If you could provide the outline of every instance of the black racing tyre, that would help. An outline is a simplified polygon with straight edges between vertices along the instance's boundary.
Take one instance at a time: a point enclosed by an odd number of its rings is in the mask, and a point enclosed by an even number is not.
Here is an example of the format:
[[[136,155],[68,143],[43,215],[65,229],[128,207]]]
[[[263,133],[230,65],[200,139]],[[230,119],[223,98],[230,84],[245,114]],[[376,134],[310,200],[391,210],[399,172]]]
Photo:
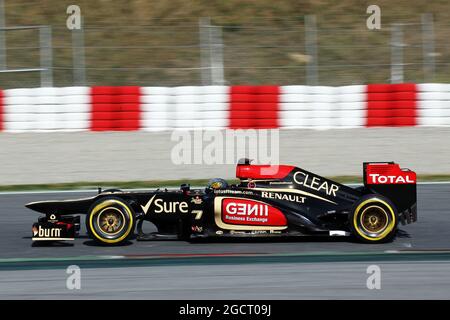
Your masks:
[[[353,235],[359,240],[366,243],[385,243],[393,240],[397,229],[398,219],[397,211],[394,205],[387,199],[379,195],[371,194],[373,195],[367,195],[356,202],[349,217],[350,228]]]
[[[86,218],[86,228],[91,238],[100,243],[112,245],[121,243],[127,240],[134,234],[135,220],[135,214],[132,208],[122,199],[115,197],[106,197],[98,200],[90,208]]]

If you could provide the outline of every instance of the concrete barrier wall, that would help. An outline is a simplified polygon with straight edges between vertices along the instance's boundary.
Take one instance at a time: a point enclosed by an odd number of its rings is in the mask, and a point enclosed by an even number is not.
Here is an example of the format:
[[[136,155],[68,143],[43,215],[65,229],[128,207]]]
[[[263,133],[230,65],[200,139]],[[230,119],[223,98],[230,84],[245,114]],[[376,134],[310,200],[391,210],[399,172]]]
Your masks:
[[[29,184],[92,181],[113,181],[186,179],[218,177],[233,178],[235,174],[234,164],[218,165],[174,165],[171,159],[171,151],[178,142],[170,140],[172,132],[140,132],[78,132],[64,133],[60,132],[46,133],[0,133],[0,184]],[[299,166],[322,175],[361,175],[363,161],[386,161],[393,160],[422,174],[435,174],[450,173],[450,128],[436,128],[407,127],[403,128],[366,128],[346,130],[333,129],[324,131],[295,129],[289,130],[280,130],[280,162]]]

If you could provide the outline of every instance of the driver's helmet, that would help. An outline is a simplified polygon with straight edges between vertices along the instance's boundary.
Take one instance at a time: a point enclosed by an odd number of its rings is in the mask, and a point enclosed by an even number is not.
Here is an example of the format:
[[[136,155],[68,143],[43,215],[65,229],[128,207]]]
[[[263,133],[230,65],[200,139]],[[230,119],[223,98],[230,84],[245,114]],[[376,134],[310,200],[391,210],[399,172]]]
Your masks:
[[[208,188],[214,189],[215,190],[224,189],[228,188],[228,184],[227,181],[221,178],[214,178],[210,180],[209,180],[208,184]]]

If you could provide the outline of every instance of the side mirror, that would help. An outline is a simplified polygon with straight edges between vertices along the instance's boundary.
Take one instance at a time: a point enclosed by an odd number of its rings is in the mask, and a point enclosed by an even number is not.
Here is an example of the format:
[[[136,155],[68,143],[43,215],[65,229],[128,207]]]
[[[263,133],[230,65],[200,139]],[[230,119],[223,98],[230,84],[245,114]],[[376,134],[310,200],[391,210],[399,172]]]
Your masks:
[[[189,191],[190,189],[190,184],[181,184],[180,189],[181,190],[185,193]]]

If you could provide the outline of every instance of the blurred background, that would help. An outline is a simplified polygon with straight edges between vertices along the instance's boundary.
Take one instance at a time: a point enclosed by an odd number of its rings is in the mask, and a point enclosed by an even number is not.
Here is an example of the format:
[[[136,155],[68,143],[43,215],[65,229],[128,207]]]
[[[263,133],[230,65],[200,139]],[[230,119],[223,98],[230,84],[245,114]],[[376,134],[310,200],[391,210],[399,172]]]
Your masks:
[[[450,174],[450,4],[445,0],[356,1],[294,0],[223,1],[137,0],[0,0],[0,174],[0,185],[92,181],[167,180],[234,176],[233,165],[175,165],[170,157],[174,142],[171,135],[174,129],[280,129],[280,162],[300,165],[326,175],[361,175],[361,162],[395,160],[423,174]],[[66,11],[73,4],[81,9],[81,29],[69,30],[66,24],[72,13]],[[366,11],[371,4],[380,7],[380,29],[370,30],[366,22],[372,14]]]
[[[449,265],[439,260],[448,260],[450,171],[450,0],[46,0],[0,0],[0,206],[0,270],[25,269],[29,263],[34,270],[0,273],[0,298],[128,298],[132,297],[224,299],[361,298],[449,298]],[[271,162],[293,165],[343,183],[362,183],[364,161],[394,161],[418,173],[418,182],[439,181],[438,185],[418,185],[419,222],[400,231],[395,243],[371,246],[344,241],[283,242],[178,243],[171,241],[96,248],[85,236],[78,239],[74,248],[30,247],[29,226],[38,217],[23,205],[31,201],[77,198],[95,194],[73,189],[179,187],[182,182],[203,187],[211,177],[235,179],[235,162],[227,160],[231,150],[235,161],[267,146],[251,140],[240,149],[219,138],[216,155],[222,152],[228,163],[204,161],[213,151],[204,135],[208,130],[221,134],[250,132],[263,138],[269,129],[276,139],[275,147],[262,155],[275,154]],[[54,265],[62,269],[65,263],[83,266],[83,291],[66,291],[66,271],[62,270],[35,270]],[[158,266],[128,269],[133,265],[145,266],[141,262],[100,270],[94,268],[114,265],[91,255],[106,255],[120,264],[126,256],[141,259],[149,254]],[[365,289],[370,272],[366,265],[354,263],[360,259],[366,264],[383,263],[383,291]],[[197,162],[177,164],[173,156],[179,132],[187,135],[185,151]],[[76,4],[81,10],[81,29],[67,29],[68,7]],[[369,5],[380,7],[381,29],[370,30],[367,25]],[[204,264],[215,255],[215,265],[197,265],[190,254],[199,254]],[[338,252],[352,252],[347,258],[339,258]],[[28,262],[30,257],[40,258],[36,265]],[[281,260],[271,260],[271,254],[278,254]],[[161,259],[171,260],[169,269]],[[388,253],[398,258],[381,258]],[[294,257],[306,252],[306,259]],[[320,253],[332,255],[323,260]],[[422,249],[430,255],[418,255]],[[57,195],[55,189],[67,190]],[[279,266],[276,261],[290,262]],[[20,194],[25,190],[38,192]]]
[[[64,1],[56,0],[0,0],[0,56],[0,83],[2,88],[47,86],[98,85],[156,85],[161,86],[231,84],[276,84],[341,85],[398,82],[447,82],[450,76],[450,46],[448,40],[450,36],[450,15],[448,0],[421,1],[359,1],[287,0],[229,1],[129,0]],[[73,32],[66,27],[66,8],[73,3],[81,8],[83,28]],[[367,7],[376,3],[381,9],[381,30],[369,30],[366,25]]]

